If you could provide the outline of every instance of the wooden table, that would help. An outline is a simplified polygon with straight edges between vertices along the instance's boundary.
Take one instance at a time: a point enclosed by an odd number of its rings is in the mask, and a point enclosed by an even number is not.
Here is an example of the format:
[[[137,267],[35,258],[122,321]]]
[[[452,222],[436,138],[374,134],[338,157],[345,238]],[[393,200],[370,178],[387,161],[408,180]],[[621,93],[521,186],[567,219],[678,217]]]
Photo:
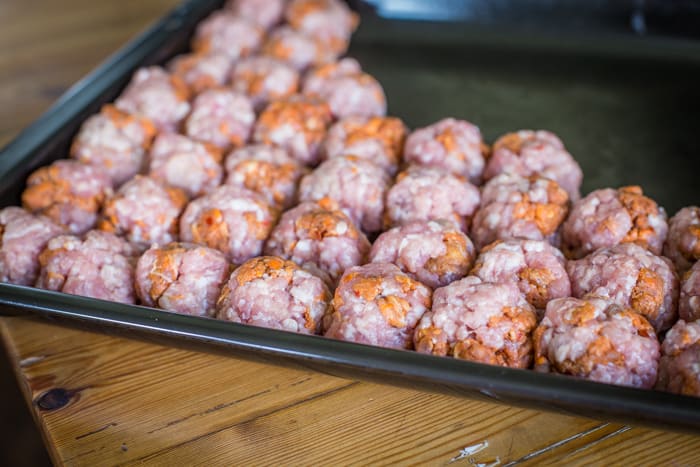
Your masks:
[[[264,365],[231,357],[213,356],[52,325],[33,318],[0,318],[0,333],[14,365],[20,385],[30,403],[54,461],[70,465],[104,465],[140,462],[165,465],[202,463],[206,465],[289,464],[295,465],[388,464],[451,464],[492,466],[512,463],[536,464],[549,463],[613,465],[700,465],[700,437],[630,427],[337,378],[317,373]],[[0,4],[0,103],[0,144],[5,143],[99,61],[175,4],[178,0],[63,0],[3,0]]]

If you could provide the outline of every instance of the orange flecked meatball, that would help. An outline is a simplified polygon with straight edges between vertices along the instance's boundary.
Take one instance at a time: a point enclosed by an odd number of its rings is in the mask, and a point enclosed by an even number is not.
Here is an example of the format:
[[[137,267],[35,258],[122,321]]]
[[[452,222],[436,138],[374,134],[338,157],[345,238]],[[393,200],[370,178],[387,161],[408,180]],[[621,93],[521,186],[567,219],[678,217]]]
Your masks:
[[[285,18],[291,27],[310,36],[317,38],[338,54],[346,52],[351,35],[358,25],[359,21],[358,15],[351,11],[343,1],[337,0],[291,0],[288,4],[285,11]]]
[[[186,134],[193,139],[210,144],[224,150],[243,146],[248,141],[255,119],[255,113],[250,99],[243,94],[224,88],[208,89],[198,95],[193,103],[192,110],[185,123]]]
[[[659,365],[659,374],[656,388],[662,390],[678,394],[700,397],[700,322],[687,322],[680,320],[667,332],[662,345],[662,352]]]
[[[236,15],[257,24],[263,28],[268,29],[281,21],[283,16],[286,0],[228,0],[225,5],[225,9],[229,10]]]
[[[214,88],[225,84],[228,78],[232,65],[231,59],[223,53],[191,53],[177,56],[169,62],[168,69],[173,75],[178,77],[189,86],[194,94],[198,94],[208,89]]]
[[[217,10],[198,25],[192,43],[192,47],[195,52],[204,53],[220,53],[224,54],[234,61],[252,54],[260,47],[265,31],[257,24],[237,15],[229,10]]]
[[[663,254],[673,261],[679,273],[683,273],[691,268],[696,261],[700,258],[700,207],[694,206],[690,206],[680,209],[669,221],[669,226],[668,235],[663,248]]]
[[[297,92],[299,85],[299,74],[297,70],[284,62],[270,57],[262,56],[253,56],[241,60],[235,65],[231,74],[231,87],[236,91],[249,97],[256,111],[261,111],[271,101],[285,98]]]
[[[272,31],[269,35],[261,51],[263,55],[271,57],[289,64],[296,69],[301,72],[311,66],[320,65],[331,62],[337,59],[338,54],[334,52],[321,40],[298,31],[288,26],[281,26]]]

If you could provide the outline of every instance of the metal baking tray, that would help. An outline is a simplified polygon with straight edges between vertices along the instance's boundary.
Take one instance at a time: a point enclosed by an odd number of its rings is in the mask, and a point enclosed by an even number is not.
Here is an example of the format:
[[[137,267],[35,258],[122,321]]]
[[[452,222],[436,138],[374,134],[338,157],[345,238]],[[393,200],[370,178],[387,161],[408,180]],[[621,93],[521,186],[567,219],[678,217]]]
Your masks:
[[[700,170],[700,86],[700,42],[696,41],[698,10],[686,2],[561,1],[505,1],[463,0],[413,2],[370,0],[350,2],[362,14],[362,25],[353,38],[350,53],[385,86],[391,114],[401,117],[412,129],[449,115],[478,123],[488,142],[505,132],[523,128],[545,128],[558,133],[585,170],[584,193],[599,187],[638,184],[672,214],[681,206],[700,203],[695,181]],[[339,376],[364,379],[516,405],[667,429],[700,432],[700,399],[602,384],[567,377],[505,368],[278,331],[0,283],[0,314],[34,314],[59,322],[213,352],[228,353],[282,365],[299,366]],[[0,206],[17,204],[29,172],[67,154],[68,147],[81,122],[119,94],[137,66],[160,63],[185,50],[196,23],[222,4],[221,0],[187,1],[109,59],[60,98],[55,105],[0,152]]]

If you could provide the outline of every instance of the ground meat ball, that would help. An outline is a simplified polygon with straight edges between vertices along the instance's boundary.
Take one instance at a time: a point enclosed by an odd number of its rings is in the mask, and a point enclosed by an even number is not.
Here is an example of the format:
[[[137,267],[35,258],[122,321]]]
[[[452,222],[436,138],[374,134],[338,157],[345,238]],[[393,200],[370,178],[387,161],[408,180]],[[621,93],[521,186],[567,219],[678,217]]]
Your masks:
[[[31,174],[27,180],[27,187],[22,194],[22,202],[24,207],[31,212],[45,215],[72,233],[81,234],[92,228],[97,220],[98,212],[106,196],[111,195],[112,183],[108,174],[98,167],[87,165],[71,160],[58,160],[50,165],[40,168]]]
[[[691,269],[684,274],[682,285],[680,290],[679,309],[679,317],[687,322],[700,320],[700,262],[696,262]]]
[[[303,82],[302,89],[304,94],[322,99],[328,103],[333,114],[337,119],[353,115],[366,116],[384,116],[386,112],[386,99],[383,89],[378,81],[369,74],[362,72],[360,65],[354,58],[344,58],[337,62],[320,66],[311,70],[307,73]]]
[[[511,283],[500,284],[484,282],[475,276],[470,276],[439,289],[434,292],[432,310],[424,315],[415,331],[414,340],[416,351],[443,356],[447,355],[462,359],[495,365],[519,368],[528,368],[532,361],[532,332],[537,324],[535,310],[526,300],[515,284]]]
[[[384,232],[374,242],[369,257],[369,262],[393,263],[409,276],[432,288],[442,287],[465,276],[469,271],[475,256],[475,249],[470,239],[450,221],[416,221]]]
[[[285,62],[289,64],[300,72],[305,70],[310,66],[315,65],[319,65],[337,60],[337,54],[333,52],[320,40],[297,31],[288,26],[282,26],[271,32],[262,49],[262,54]]]
[[[50,239],[64,233],[63,229],[45,216],[31,214],[19,207],[7,207],[0,210],[0,282],[7,282],[22,285],[34,285],[39,269],[38,255],[43,250]]]
[[[198,25],[192,43],[193,51],[201,53],[221,53],[227,56],[231,60],[236,60],[249,55],[260,47],[265,31],[258,25],[227,10],[217,10]]]
[[[71,294],[131,304],[135,303],[134,287],[134,267],[136,250],[127,241],[109,232],[92,230],[87,233],[84,239],[71,235],[63,235],[53,238],[39,256],[41,268],[36,287]]]
[[[299,75],[298,71],[286,63],[270,57],[256,56],[241,60],[234,67],[231,76],[231,86],[236,91],[249,96],[256,111],[260,111],[271,101],[287,97],[297,92],[299,85]]]
[[[272,102],[260,115],[255,127],[253,137],[254,142],[279,146],[287,150],[291,156],[301,163],[308,165],[316,165],[319,160],[319,148],[331,119],[330,109],[326,103],[316,99],[293,95],[288,98]]]
[[[180,189],[189,197],[194,197],[209,193],[221,184],[223,173],[223,169],[221,165],[222,153],[220,149],[209,144],[196,142],[185,136],[173,133],[161,133],[154,142],[149,158],[149,176],[160,183]]]
[[[285,13],[285,18],[292,28],[316,38],[325,44],[337,54],[343,54],[347,49],[351,35],[358,25],[359,17],[349,9],[345,2],[338,0],[292,0],[288,3]]]
[[[341,210],[332,201],[324,200],[318,203],[304,202],[283,214],[278,224],[272,232],[265,246],[265,254],[277,256],[288,259],[320,276],[332,286],[347,268],[364,263],[370,248],[370,244],[365,236]]]
[[[609,247],[621,243],[635,243],[648,249],[657,255],[661,254],[663,244],[666,238],[668,229],[666,213],[651,199],[643,195],[642,189],[636,185],[616,189],[603,189],[595,190],[572,206],[570,215],[562,227],[562,248],[567,256],[573,258],[580,258],[602,247]]]
[[[135,273],[135,282],[136,294],[144,305],[157,307],[178,313],[199,316],[214,316],[216,302],[223,284],[228,277],[230,270],[229,264],[222,252],[207,247],[186,243],[170,243],[164,246],[154,245],[139,258]]]
[[[566,263],[562,253],[545,241],[534,240],[512,239],[514,240],[497,241],[482,249],[470,274],[479,277],[484,281],[497,283],[508,282],[514,282],[525,296],[528,302],[538,309],[544,309],[547,303],[553,299],[571,296],[571,283],[565,267]]]
[[[373,117],[351,116],[343,119],[331,126],[322,147],[322,158],[327,159],[348,155],[352,155],[369,160],[382,167],[392,176],[396,173],[401,162],[401,155],[406,134],[406,127],[400,119],[393,117]]]
[[[689,269],[700,257],[700,207],[693,206],[689,207],[685,207],[678,211],[669,221],[668,235],[663,248],[663,254],[671,259],[674,263],[679,273],[682,273]]]
[[[261,254],[263,244],[274,224],[276,213],[260,195],[247,189],[224,184],[212,192],[190,202],[181,217],[180,226],[180,237],[182,241],[193,242],[211,247],[223,252],[229,260],[235,264],[240,264],[249,259]]]
[[[522,130],[517,132],[504,135],[494,143],[491,154],[484,172],[484,178],[488,180],[502,173],[515,173],[525,177],[537,174],[556,181],[566,190],[572,200],[576,202],[580,197],[579,190],[582,182],[583,174],[579,165],[567,151],[559,138],[551,132],[539,130],[540,131]]]
[[[97,228],[125,237],[131,242],[142,249],[148,248],[151,244],[156,243],[164,244],[176,240],[178,235],[178,218],[187,202],[187,196],[183,191],[177,188],[166,187],[151,178],[137,175],[135,178],[121,186],[117,193],[106,201]]]
[[[191,53],[175,57],[169,64],[168,68],[173,75],[177,76],[187,84],[195,95],[211,88],[215,88],[224,84],[228,78],[232,66],[231,59],[226,55],[222,53]]]
[[[217,318],[229,321],[308,334],[319,334],[322,320],[327,310],[331,295],[325,283],[318,277],[302,269],[293,262],[272,256],[264,256],[250,259],[234,271],[222,291],[217,304]]]
[[[414,329],[421,317],[431,307],[431,289],[405,275],[396,265],[385,263],[372,263],[362,266],[352,267],[344,273],[334,294],[331,311],[323,320],[324,336],[348,341],[400,349],[412,349],[412,338]]]
[[[423,221],[445,219],[456,223],[462,231],[467,232],[470,220],[480,203],[480,194],[478,189],[459,176],[438,169],[415,166],[410,167],[397,175],[395,184],[387,193],[385,209],[385,226],[398,226],[414,221]]]
[[[659,375],[656,388],[674,393],[700,397],[700,322],[687,323],[680,319],[666,335],[662,345],[662,352],[659,367]]]
[[[260,26],[265,29],[268,29],[281,21],[284,11],[286,0],[228,0],[224,7],[237,15]]]
[[[471,236],[479,250],[495,240],[518,238],[536,240],[546,240],[555,245],[558,244],[558,228],[566,217],[569,207],[569,196],[555,181],[537,176],[526,178],[513,174],[501,174],[490,181],[483,187],[481,208],[474,217],[471,232]]]
[[[198,95],[193,104],[193,109],[186,122],[186,134],[196,140],[211,144],[223,150],[243,146],[249,138],[255,119],[255,113],[251,102],[245,95],[226,89],[210,89]]]
[[[407,138],[404,153],[404,157],[407,162],[418,165],[440,168],[468,178],[470,182],[477,185],[481,183],[481,177],[485,163],[485,156],[488,152],[488,147],[484,143],[478,127],[466,121],[447,118],[426,127],[415,130]]]
[[[143,116],[151,120],[160,131],[176,131],[190,110],[189,98],[191,94],[186,83],[179,77],[168,73],[160,67],[154,66],[137,70],[129,84],[120,96],[115,102],[116,107],[125,112]]]
[[[378,166],[369,161],[353,156],[344,156],[325,161],[314,171],[302,179],[299,188],[299,200],[304,201],[318,201],[325,198],[329,198],[337,202],[341,209],[359,226],[366,232],[377,232],[381,230],[384,207],[384,198],[391,181],[389,176]]]
[[[247,188],[263,196],[270,205],[283,209],[288,208],[295,204],[297,197],[297,188],[300,178],[309,171],[292,158],[281,148],[264,145],[251,145],[232,151],[225,160],[225,168],[228,175],[225,184]]]
[[[91,116],[83,124],[79,132],[73,141],[70,152],[71,157],[85,164],[94,165],[102,168],[110,177],[115,186],[120,185],[142,170],[146,152],[149,149],[156,132],[154,125],[147,118],[133,116],[119,110],[112,105],[105,105],[99,114]]]

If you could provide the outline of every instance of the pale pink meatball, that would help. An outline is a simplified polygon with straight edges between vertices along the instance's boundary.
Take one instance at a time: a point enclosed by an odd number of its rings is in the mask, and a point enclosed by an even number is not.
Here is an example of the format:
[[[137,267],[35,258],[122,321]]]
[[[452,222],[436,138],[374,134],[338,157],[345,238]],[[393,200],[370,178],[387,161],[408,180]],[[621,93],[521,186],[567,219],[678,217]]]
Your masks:
[[[659,356],[659,343],[653,328],[645,318],[632,310],[595,297],[580,299],[568,297],[552,300],[547,305],[545,316],[534,333],[535,362],[534,367],[535,371],[559,373],[604,383],[652,389],[656,381]]]
[[[680,319],[667,333],[662,345],[662,351],[659,366],[659,374],[656,388],[662,390],[678,394],[700,397],[700,322],[686,322]]]
[[[301,72],[312,66],[320,65],[335,61],[339,55],[334,52],[321,40],[312,36],[309,36],[288,26],[281,26],[272,31],[269,35],[261,51],[263,55],[271,57],[289,64],[296,69]]]
[[[177,56],[168,63],[168,70],[187,84],[195,95],[200,93],[208,89],[219,87],[225,84],[229,76],[232,65],[231,59],[226,55],[222,53],[212,52],[214,53],[191,53]]]
[[[519,368],[527,368],[531,366],[533,356],[532,333],[537,323],[535,310],[527,301],[514,283],[490,283],[473,276],[469,276],[439,289],[434,292],[432,309],[424,315],[415,330],[414,339],[416,351],[443,356],[448,356],[487,364]]]
[[[692,206],[685,207],[678,211],[669,221],[668,235],[663,248],[663,254],[673,261],[679,273],[687,271],[700,257],[700,207]]]
[[[488,147],[484,143],[478,127],[466,121],[452,118],[446,118],[426,127],[414,130],[407,138],[404,153],[404,158],[407,163],[438,168],[463,176],[476,185],[481,184],[481,177],[485,164],[485,156],[488,152]]]
[[[351,35],[357,27],[359,22],[359,16],[352,12],[344,1],[340,0],[291,0],[287,5],[285,12],[285,18],[292,28],[316,38],[327,45],[330,49],[339,54],[344,53],[348,46]]]
[[[217,304],[217,317],[224,320],[306,334],[318,334],[321,329],[321,324],[330,302],[331,294],[326,285],[320,278],[301,268],[291,261],[272,256],[263,256],[248,260],[234,271],[222,291]]]
[[[286,0],[228,0],[225,5],[225,9],[229,10],[235,14],[252,22],[260,26],[266,30],[277,24],[282,20]]]
[[[405,275],[396,265],[385,263],[371,263],[366,265],[353,267],[345,271],[335,291],[331,311],[323,320],[324,336],[353,342],[399,349],[411,349],[413,345],[412,337],[415,327],[422,316],[431,307],[431,289]]]
[[[245,95],[226,89],[213,89],[202,92],[194,101],[192,111],[186,121],[185,127],[187,135],[196,140],[211,144],[223,150],[243,146],[249,138],[255,121],[255,113],[251,102]]]
[[[261,111],[269,102],[290,96],[298,91],[299,83],[299,71],[282,61],[267,56],[254,56],[240,60],[235,66],[231,74],[231,87],[236,91],[249,97],[256,111]]]
[[[695,321],[700,319],[700,263],[696,262],[683,276],[682,285],[680,291],[679,306],[678,313],[680,318],[688,322]]]
[[[192,43],[192,47],[195,52],[202,53],[222,53],[234,61],[247,56],[256,51],[260,46],[264,36],[263,28],[247,19],[237,15],[229,10],[218,10],[198,24]]]

